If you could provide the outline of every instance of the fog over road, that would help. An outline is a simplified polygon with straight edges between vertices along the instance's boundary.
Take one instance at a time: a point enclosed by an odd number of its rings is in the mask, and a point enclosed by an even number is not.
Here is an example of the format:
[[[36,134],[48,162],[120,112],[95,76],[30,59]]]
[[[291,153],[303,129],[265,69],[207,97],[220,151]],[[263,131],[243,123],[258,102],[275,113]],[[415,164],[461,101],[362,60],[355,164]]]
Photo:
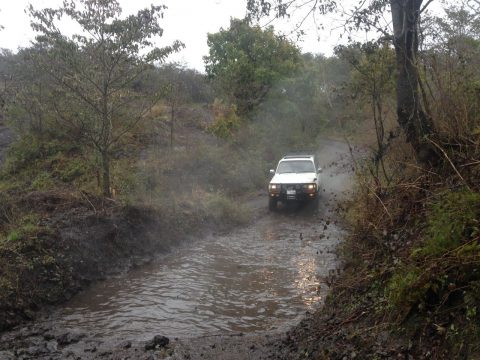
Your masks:
[[[4,334],[1,340],[3,350],[28,358],[46,359],[81,358],[142,358],[151,352],[144,351],[144,343],[155,335],[168,336],[174,342],[167,348],[152,353],[160,358],[170,356],[177,359],[212,358],[227,359],[262,358],[269,334],[280,333],[296,323],[308,312],[318,308],[328,291],[327,279],[339,266],[335,250],[344,235],[336,215],[336,199],[349,188],[352,172],[348,161],[349,153],[346,144],[325,139],[318,151],[319,164],[325,169],[322,175],[324,190],[317,210],[312,205],[280,207],[275,213],[268,212],[266,191],[249,200],[248,204],[253,208],[255,219],[250,225],[225,234],[213,234],[201,239],[192,239],[168,254],[160,256],[151,263],[114,278],[98,283],[75,297],[68,303],[33,324]],[[261,341],[251,340],[258,336],[262,337]],[[250,354],[245,358],[246,345]],[[251,341],[258,345],[252,348]]]

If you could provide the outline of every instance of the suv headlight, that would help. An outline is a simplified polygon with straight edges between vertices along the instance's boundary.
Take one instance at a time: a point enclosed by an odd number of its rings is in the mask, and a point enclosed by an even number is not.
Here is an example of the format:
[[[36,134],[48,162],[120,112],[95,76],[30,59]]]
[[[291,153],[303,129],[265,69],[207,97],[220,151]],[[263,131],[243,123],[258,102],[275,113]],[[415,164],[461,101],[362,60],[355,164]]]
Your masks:
[[[310,183],[312,184],[305,184],[303,185],[303,189],[307,192],[313,192],[315,191],[317,186],[316,185],[315,183]]]
[[[275,193],[280,192],[281,188],[281,185],[279,184],[269,184],[269,191]]]

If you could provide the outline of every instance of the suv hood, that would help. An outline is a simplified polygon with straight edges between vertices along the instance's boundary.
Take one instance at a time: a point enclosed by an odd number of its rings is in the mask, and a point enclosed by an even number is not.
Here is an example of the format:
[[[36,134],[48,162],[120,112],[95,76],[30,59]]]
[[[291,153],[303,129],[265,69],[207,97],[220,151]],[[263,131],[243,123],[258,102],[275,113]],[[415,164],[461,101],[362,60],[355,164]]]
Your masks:
[[[314,183],[317,178],[317,173],[283,173],[281,174],[275,174],[270,183],[275,184],[295,184]]]

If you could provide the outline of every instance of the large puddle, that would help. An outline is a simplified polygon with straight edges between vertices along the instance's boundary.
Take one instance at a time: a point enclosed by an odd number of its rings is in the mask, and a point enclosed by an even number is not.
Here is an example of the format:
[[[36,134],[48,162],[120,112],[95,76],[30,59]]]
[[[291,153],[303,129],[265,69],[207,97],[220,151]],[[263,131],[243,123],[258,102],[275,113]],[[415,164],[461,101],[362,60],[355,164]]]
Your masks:
[[[172,337],[189,337],[208,333],[249,332],[280,327],[305,314],[306,310],[318,305],[327,290],[323,277],[336,268],[336,257],[333,251],[340,235],[335,227],[330,226],[324,231],[322,225],[325,219],[321,207],[318,213],[308,209],[288,210],[264,217],[251,226],[226,235],[217,235],[189,243],[148,265],[117,278],[102,282],[77,296],[65,307],[58,310],[51,318],[57,326],[87,333],[96,337],[122,339],[146,339],[157,333]]]

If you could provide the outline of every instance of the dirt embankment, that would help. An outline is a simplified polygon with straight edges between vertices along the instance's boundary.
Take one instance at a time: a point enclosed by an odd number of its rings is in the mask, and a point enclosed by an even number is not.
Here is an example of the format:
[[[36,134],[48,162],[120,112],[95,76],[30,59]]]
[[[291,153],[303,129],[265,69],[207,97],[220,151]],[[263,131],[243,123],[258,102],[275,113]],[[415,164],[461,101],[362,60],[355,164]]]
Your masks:
[[[2,279],[5,283],[4,292],[0,298],[0,330],[6,330],[24,320],[33,318],[35,311],[47,304],[55,304],[66,300],[92,281],[104,278],[107,273],[118,271],[120,265],[133,255],[142,256],[152,249],[153,245],[151,230],[161,230],[161,226],[153,221],[151,214],[140,209],[110,209],[106,211],[98,212],[93,209],[94,204],[90,205],[91,200],[83,201],[67,194],[57,193],[33,193],[18,201],[17,206],[31,208],[43,214],[40,225],[43,230],[39,231],[34,238],[15,241],[1,248],[0,259],[2,266]],[[13,292],[10,285],[16,283],[18,288]]]
[[[199,216],[192,216],[180,224],[177,218],[146,208],[120,205],[104,202],[100,199],[76,192],[33,192],[18,199],[7,207],[3,204],[1,217],[26,208],[41,216],[36,221],[34,232],[18,235],[13,232],[0,249],[0,274],[1,278],[0,311],[0,332],[8,329],[25,320],[33,320],[37,311],[49,305],[54,305],[65,301],[94,281],[99,280],[149,261],[153,258],[153,255],[167,250],[193,233],[197,234],[214,227],[209,219]]]

